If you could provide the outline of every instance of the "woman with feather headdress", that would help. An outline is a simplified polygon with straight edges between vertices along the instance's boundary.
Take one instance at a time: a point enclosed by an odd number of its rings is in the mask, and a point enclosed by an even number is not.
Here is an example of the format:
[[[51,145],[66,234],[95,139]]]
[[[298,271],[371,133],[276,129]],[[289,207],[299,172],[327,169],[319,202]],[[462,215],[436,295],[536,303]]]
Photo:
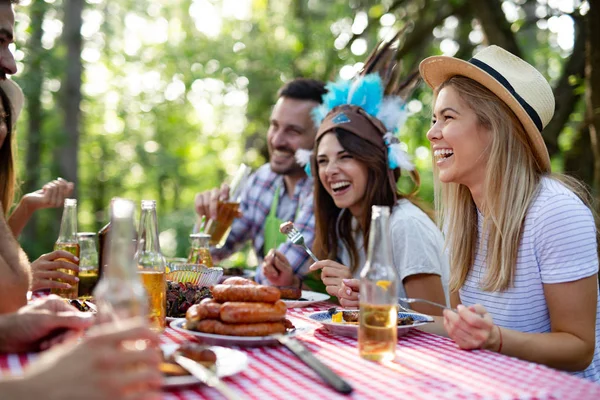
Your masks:
[[[373,53],[360,75],[352,81],[331,82],[327,85],[328,93],[323,96],[323,103],[313,111],[313,118],[318,127],[313,154],[297,154],[298,158],[303,158],[315,175],[314,202],[316,233],[313,248],[320,260],[309,267],[310,271],[320,271],[322,280],[329,294],[337,297],[345,308],[358,306],[358,275],[365,260],[370,227],[372,204],[391,207],[390,228],[393,262],[400,281],[398,296],[424,298],[441,303],[447,303],[448,262],[443,251],[443,236],[429,216],[416,204],[412,194],[401,194],[396,185],[402,169],[410,174],[418,190],[419,176],[394,134],[405,116],[403,93],[409,92],[416,82],[416,73],[399,83],[399,69],[391,45],[400,35],[396,35]],[[427,306],[414,306],[416,311],[436,315],[440,314],[439,309]]]

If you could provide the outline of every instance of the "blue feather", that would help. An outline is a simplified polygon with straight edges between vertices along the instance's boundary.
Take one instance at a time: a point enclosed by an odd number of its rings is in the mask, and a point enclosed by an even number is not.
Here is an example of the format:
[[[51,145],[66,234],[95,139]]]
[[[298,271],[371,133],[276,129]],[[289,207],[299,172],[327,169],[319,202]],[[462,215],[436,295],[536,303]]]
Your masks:
[[[322,98],[323,102],[320,106],[316,107],[312,110],[311,115],[316,126],[319,126],[327,114],[335,107],[347,103],[348,95],[350,89],[351,81],[339,80],[336,82],[331,82],[327,83],[326,88],[328,91]]]
[[[353,83],[348,99],[348,103],[362,107],[367,113],[373,116],[377,115],[381,103],[383,99],[383,89],[381,79],[378,74],[374,73],[360,78]]]

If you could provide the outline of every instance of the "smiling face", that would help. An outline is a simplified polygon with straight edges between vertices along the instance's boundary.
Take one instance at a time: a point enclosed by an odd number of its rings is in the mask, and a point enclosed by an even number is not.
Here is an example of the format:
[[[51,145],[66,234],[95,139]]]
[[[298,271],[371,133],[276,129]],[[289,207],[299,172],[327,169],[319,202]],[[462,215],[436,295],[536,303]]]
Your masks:
[[[492,140],[492,135],[490,130],[481,125],[476,114],[459,95],[457,91],[451,86],[445,86],[438,94],[434,109],[432,125],[426,136],[431,142],[435,162],[438,168],[439,180],[445,183],[456,183],[465,185],[472,190],[483,184]]]
[[[335,133],[331,132],[326,134],[320,139],[317,151],[317,161],[319,180],[338,208],[348,208],[355,217],[359,217],[364,208],[363,205],[367,188],[368,176],[368,169],[363,163],[358,161],[348,152],[341,145]]]
[[[0,79],[6,79],[6,74],[15,74],[17,69],[14,57],[9,48],[9,46],[13,41],[14,14],[11,3],[8,1],[4,1],[0,3]]]
[[[311,110],[319,104],[317,102],[309,100],[301,100],[284,97],[280,97],[273,109],[267,139],[271,168],[275,173],[292,176],[299,176],[304,174],[304,169],[295,160],[295,153],[299,148],[306,149],[312,149],[316,133],[316,129],[312,121],[310,114]]]

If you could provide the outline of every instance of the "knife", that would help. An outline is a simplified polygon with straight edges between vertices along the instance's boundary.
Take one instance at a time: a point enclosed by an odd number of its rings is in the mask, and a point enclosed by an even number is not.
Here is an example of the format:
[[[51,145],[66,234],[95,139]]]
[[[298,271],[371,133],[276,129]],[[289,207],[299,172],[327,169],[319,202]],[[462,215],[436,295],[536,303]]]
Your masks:
[[[285,335],[279,334],[278,335],[274,335],[278,341],[291,351],[295,355],[320,376],[323,380],[337,391],[344,394],[350,394],[353,390],[352,386],[344,380],[326,365],[317,358],[303,345],[297,340]]]
[[[173,358],[177,363],[195,377],[208,386],[213,388],[220,392],[227,400],[236,400],[241,398],[240,395],[228,387],[220,380],[216,374],[201,364],[191,359],[179,354],[174,354]]]

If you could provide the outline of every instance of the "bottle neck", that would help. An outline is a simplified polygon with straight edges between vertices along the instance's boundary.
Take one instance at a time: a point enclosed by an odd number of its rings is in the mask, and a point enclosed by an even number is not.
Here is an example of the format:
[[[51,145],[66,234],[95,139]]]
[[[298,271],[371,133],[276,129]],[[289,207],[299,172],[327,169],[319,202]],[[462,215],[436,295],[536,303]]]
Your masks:
[[[77,205],[66,205],[64,206],[59,235],[57,243],[77,243]]]
[[[368,251],[367,262],[371,264],[376,263],[381,263],[391,265],[391,255],[389,243],[389,213],[387,214],[379,214],[373,216],[370,227]]]
[[[161,252],[158,237],[158,227],[156,213],[156,209],[143,209],[140,219],[140,223],[138,237],[138,243],[137,247],[138,251],[159,253]]]
[[[151,201],[150,205],[143,204],[138,234],[136,258],[139,269],[145,270],[164,271],[166,262],[161,252],[158,234],[158,226],[155,203]]]
[[[131,280],[137,279],[137,269],[134,260],[134,249],[132,245],[132,241],[134,236],[133,221],[132,216],[125,218],[112,218],[110,226],[110,240],[108,246],[108,261],[103,275],[108,279]]]

